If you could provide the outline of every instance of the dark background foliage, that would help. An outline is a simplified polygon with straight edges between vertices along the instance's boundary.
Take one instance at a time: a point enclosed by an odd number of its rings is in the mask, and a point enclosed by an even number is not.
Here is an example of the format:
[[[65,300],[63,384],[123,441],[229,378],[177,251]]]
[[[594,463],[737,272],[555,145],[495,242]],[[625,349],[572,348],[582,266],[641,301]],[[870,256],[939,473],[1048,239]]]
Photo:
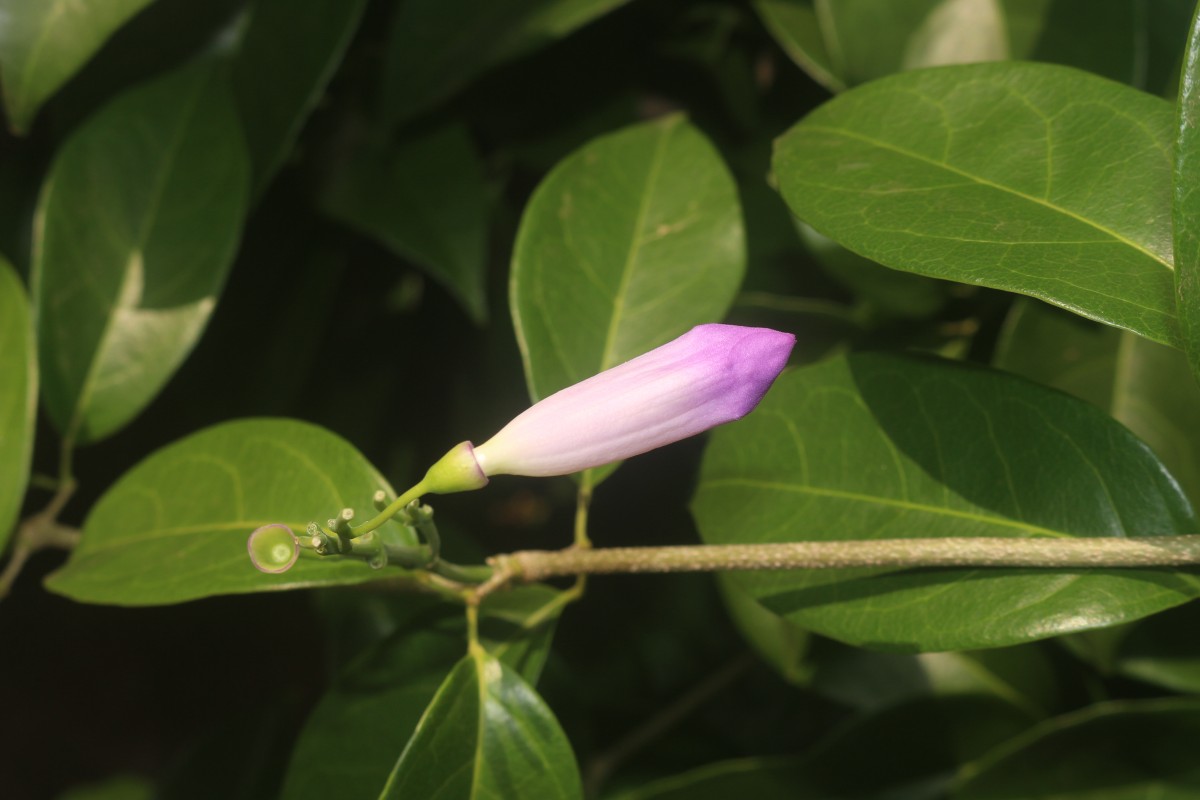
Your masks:
[[[639,0],[596,11],[596,19],[504,51],[505,19],[570,3],[521,1],[502,14],[492,2],[368,2],[326,86],[313,80],[317,98],[294,143],[280,149],[276,174],[258,160],[235,259],[208,326],[178,371],[130,425],[76,451],[73,468],[79,487],[61,520],[77,526],[114,482],[153,451],[207,426],[243,417],[280,416],[314,422],[350,441],[395,487],[405,487],[456,440],[482,440],[529,403],[507,295],[518,225],[535,189],[556,164],[598,136],[679,110],[713,143],[737,182],[747,241],[746,277],[728,319],[798,332],[797,365],[843,350],[915,349],[982,364],[995,363],[1097,402],[1063,368],[1037,356],[1047,338],[1015,343],[1013,313],[1047,314],[1003,291],[887,271],[796,223],[770,180],[772,143],[832,93],[792,61],[783,2]],[[1108,740],[1131,747],[1163,718],[1184,738],[1196,728],[1195,610],[1185,604],[1118,633],[1082,633],[995,650],[915,655],[856,648],[768,619],[738,586],[706,576],[596,578],[559,624],[538,690],[568,735],[588,791],[641,797],[804,796],[944,796],[948,778],[965,763],[1006,773],[998,745],[1051,720],[1066,731],[1065,753],[1085,753],[1089,726],[1073,746],[1070,726],[1148,700],[1113,724]],[[0,685],[7,687],[0,716],[0,793],[8,798],[113,797],[230,798],[278,797],[304,722],[353,657],[403,623],[406,598],[346,588],[214,597],[161,608],[82,604],[42,588],[65,555],[45,550],[33,556],[0,606]],[[229,45],[242,13],[281,6],[270,2],[155,0],[124,24],[39,111],[26,132],[0,132],[0,250],[29,279],[38,195],[52,163],[72,135],[124,91]],[[1088,3],[1048,2],[1046,36],[1020,56],[1075,65],[1171,98],[1185,42],[1189,5],[1156,0],[1136,21],[1149,49],[1131,75],[1123,37],[1131,4],[1114,2],[1095,12]],[[705,441],[683,442],[626,463],[598,489],[589,522],[600,546],[694,543],[700,534],[689,512]],[[507,550],[568,545],[576,492],[570,481],[511,479],[436,503],[448,554],[464,562]],[[388,153],[449,131],[466,150],[420,158],[398,196],[379,188]],[[745,775],[635,789],[705,764],[757,758]],[[37,422],[32,472],[53,475],[59,468],[59,432],[43,412]],[[855,2],[841,21],[867,40],[901,25]],[[849,85],[895,72],[880,47],[838,80]],[[422,217],[428,196],[459,190],[462,219]],[[1131,334],[1063,315],[1043,322],[1075,327],[1080,341]],[[286,114],[290,86],[240,99],[263,112]],[[478,247],[479,274],[446,278],[456,247]],[[1147,767],[1148,781],[1192,770],[1186,756],[1157,751],[1164,764]],[[1063,758],[1065,781],[1095,772],[1096,760]],[[368,729],[328,744],[328,759],[378,734]],[[449,39],[412,42],[397,33],[406,25]],[[37,512],[50,493],[33,487],[21,514]],[[307,53],[283,51],[259,66],[305,60]],[[1051,768],[1031,757],[1029,776]],[[1096,339],[1099,360],[1114,348]],[[1196,496],[1183,467],[1177,479]]]

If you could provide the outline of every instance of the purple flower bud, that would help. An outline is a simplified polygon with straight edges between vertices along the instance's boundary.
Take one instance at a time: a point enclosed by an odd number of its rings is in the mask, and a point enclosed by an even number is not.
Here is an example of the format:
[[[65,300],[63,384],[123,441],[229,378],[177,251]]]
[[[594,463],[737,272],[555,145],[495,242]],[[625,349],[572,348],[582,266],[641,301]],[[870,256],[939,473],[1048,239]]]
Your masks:
[[[719,324],[701,325],[663,346],[551,395],[519,415],[488,441],[475,448],[465,441],[444,457],[426,476],[426,490],[437,493],[481,487],[493,475],[555,476],[567,474],[634,456],[742,417],[755,408],[785,365],[796,338],[792,335],[768,329]]]

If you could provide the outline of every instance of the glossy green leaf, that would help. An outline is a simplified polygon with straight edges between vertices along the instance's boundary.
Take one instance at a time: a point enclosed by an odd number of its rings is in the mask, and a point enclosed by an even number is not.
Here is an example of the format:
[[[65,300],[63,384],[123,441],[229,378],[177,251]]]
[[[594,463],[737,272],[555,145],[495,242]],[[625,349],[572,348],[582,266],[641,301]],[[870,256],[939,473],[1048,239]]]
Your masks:
[[[590,21],[622,5],[629,0],[511,0],[500,5],[489,0],[411,0],[399,6],[393,16],[383,69],[382,104],[385,117],[395,123],[411,118],[458,91],[490,67],[535,50],[564,37]]]
[[[1173,208],[1176,304],[1183,341],[1196,380],[1200,382],[1200,6],[1191,27],[1179,94],[1174,173],[1174,204]]]
[[[6,0],[0,27],[0,82],[10,125],[18,133],[28,130],[41,105],[63,85],[100,47],[112,34],[152,0],[93,0],[81,3],[70,0]]]
[[[549,708],[519,674],[480,648],[467,655],[447,677],[417,725],[416,730],[378,797],[392,799],[420,797],[451,799],[485,797],[583,798],[580,777],[570,745]]]
[[[716,431],[708,447],[692,509],[706,543],[738,543],[952,536],[1138,536],[1195,533],[1198,523],[1178,486],[1144,444],[1094,406],[1004,373],[942,361],[864,354],[784,373],[753,415]],[[1188,573],[1165,570],[1019,570],[985,569],[900,570],[881,568],[739,574],[740,582],[762,605],[801,626],[852,644],[895,650],[927,651],[997,647],[1135,619],[1179,604],[1200,594],[1200,580]]]
[[[673,115],[595,139],[560,163],[540,185],[525,208],[514,252],[510,290],[510,304],[531,397],[535,401],[669,341],[697,324],[722,319],[733,300],[745,270],[745,238],[737,192],[732,176],[711,143],[681,116]],[[590,471],[598,479],[605,473]]]
[[[1059,800],[1143,800],[1150,797],[1163,800],[1186,800],[1200,793],[1200,762],[1195,757],[1195,743],[1200,735],[1200,701],[1163,698],[1159,700],[1103,704],[1050,721],[1005,744],[971,766],[962,784],[951,795],[958,800],[978,800],[1008,798]]]
[[[33,444],[37,389],[36,356],[29,304],[22,282],[8,262],[0,256],[0,554],[4,551],[20,510],[28,481]]]
[[[316,104],[337,67],[359,24],[367,0],[254,0],[248,26],[238,46],[233,66],[232,83],[252,167],[252,195],[259,196],[290,151],[306,118]]]
[[[1160,0],[1152,4],[1134,0],[1052,0],[888,0],[756,0],[755,6],[769,31],[792,60],[832,92],[905,70],[928,66],[1012,59],[1043,61],[1073,66],[1158,93],[1170,88],[1184,38],[1178,33],[1189,11],[1188,0]]]
[[[336,176],[322,199],[325,212],[375,239],[400,256],[418,264],[454,295],[472,319],[481,324],[486,318],[486,276],[489,206],[482,167],[466,129],[456,124],[414,137],[384,151],[364,150],[354,155]]]
[[[536,400],[668,342],[697,324],[721,319],[729,307],[744,272],[744,237],[735,184],[717,152],[696,128],[679,116],[669,116],[596,139],[564,160],[540,185],[525,210],[514,255],[510,300],[532,399]]]
[[[1021,301],[1011,311],[997,346],[994,365],[1073,394],[1100,407],[1126,426],[1151,447],[1194,504],[1200,503],[1200,386],[1188,379],[1188,361],[1182,352],[1147,340],[1131,333],[1101,326],[1033,301]]]
[[[797,223],[800,235],[805,244],[827,273],[865,302],[887,315],[908,318],[926,318],[937,312],[946,302],[948,284],[919,275],[886,268],[843,247],[817,232],[804,223]]]
[[[251,565],[246,542],[252,530],[269,523],[284,523],[302,535],[309,521],[324,521],[346,506],[371,513],[371,496],[379,489],[394,493],[382,476],[348,443],[320,427],[292,420],[252,418],[213,426],[162,448],[127,472],[94,506],[85,521],[82,540],[64,567],[46,578],[47,588],[78,601],[124,605],[158,605],[222,594],[267,591],[359,582],[398,575],[397,570],[373,571],[362,559],[322,558],[305,551],[290,572],[264,575]],[[390,521],[382,530],[415,544],[412,534]]]
[[[229,92],[216,66],[201,64],[178,71],[121,95],[82,126],[63,146],[45,183],[38,211],[32,283],[37,319],[43,397],[50,417],[68,441],[83,445],[111,434],[135,417],[157,394],[193,347],[211,314],[238,243],[245,206],[248,169],[244,146]]]
[[[317,800],[334,796],[345,800],[376,799],[397,760],[446,675],[462,657],[467,643],[464,616],[461,607],[430,603],[417,596],[409,598],[417,611],[408,623],[351,663],[310,716],[293,754],[282,797],[286,800]],[[529,685],[536,683],[549,648],[557,618],[563,606],[561,593],[543,586],[525,586],[492,597],[481,607],[480,638],[487,651],[518,673]],[[350,739],[359,744],[340,753],[337,759],[328,758],[329,743]]]
[[[892,268],[1036,296],[1086,316],[1177,347],[1181,341],[1174,310],[1171,229],[1172,109],[1165,101],[1085,73],[1045,64],[1004,63],[949,67],[901,74],[846,92],[812,112],[778,141],[773,166],[789,208],[805,222],[849,249]]]

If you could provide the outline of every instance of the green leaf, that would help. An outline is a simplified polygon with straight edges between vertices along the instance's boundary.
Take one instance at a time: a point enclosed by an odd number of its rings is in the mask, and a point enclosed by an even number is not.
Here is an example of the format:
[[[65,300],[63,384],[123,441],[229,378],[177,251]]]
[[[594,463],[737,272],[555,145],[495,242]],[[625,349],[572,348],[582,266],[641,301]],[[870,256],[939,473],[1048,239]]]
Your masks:
[[[216,66],[203,64],[182,69],[120,96],[81,127],[62,148],[47,177],[38,211],[32,280],[44,398],[48,413],[68,441],[78,444],[93,442],[122,428],[152,400],[194,346],[212,312],[238,242],[246,201],[247,161],[232,100]]]
[[[1125,331],[1096,325],[1037,302],[1023,301],[1016,305],[1007,320],[998,343],[994,365],[1067,392],[1099,406],[1145,441],[1177,480],[1194,505],[1200,502],[1200,386],[1188,379],[1188,362],[1182,352],[1150,341]]]
[[[537,189],[524,212],[514,254],[510,300],[532,400],[537,400],[661,345],[701,323],[719,319],[727,312],[744,272],[744,237],[735,185],[719,154],[698,130],[677,115],[630,127],[592,141],[559,164]]]
[[[290,151],[307,116],[316,104],[338,65],[361,19],[366,0],[256,0],[252,6],[249,24],[239,44],[233,66],[232,83],[252,165],[252,195],[259,196]]]
[[[417,611],[408,623],[350,664],[310,716],[295,749],[282,796],[286,800],[317,800],[334,796],[348,800],[377,798],[398,758],[445,677],[462,657],[467,638],[463,609],[443,603],[432,606],[417,595],[409,598]],[[536,584],[489,597],[480,610],[481,644],[530,684],[536,683],[549,648],[557,618],[563,607],[562,593]],[[328,758],[330,743],[352,739],[357,745],[339,751],[338,758]]]
[[[336,176],[323,199],[323,208],[328,214],[379,241],[400,257],[416,262],[453,294],[476,323],[486,321],[486,274],[489,207],[482,166],[464,126],[452,125],[420,135],[385,150],[366,149],[356,153]]]
[[[1043,649],[1036,644],[976,651],[908,654],[882,652],[850,647],[823,639],[816,639],[809,655],[810,688],[817,693],[862,712],[872,712],[889,706],[930,696],[988,695],[1009,704],[1031,719],[1043,718],[1059,707],[1057,678]]]
[[[315,800],[332,797],[356,800],[376,799],[394,764],[447,673],[462,656],[465,645],[460,609],[444,606],[433,613],[428,613],[349,665],[332,690],[324,696],[307,721],[294,750],[281,796],[285,800]],[[330,747],[337,749],[336,757],[331,757]],[[354,746],[339,747],[344,742]]]
[[[1164,0],[1151,4],[1130,0],[1097,3],[1087,0],[890,0],[886,4],[869,0],[756,0],[755,5],[769,31],[789,56],[814,79],[834,92],[898,72],[928,66],[1012,59],[1042,61],[1073,66],[1158,93],[1171,86],[1182,41],[1179,31],[1190,11],[1189,0]]]
[[[698,324],[722,319],[732,303],[745,270],[745,239],[735,182],[712,144],[680,115],[673,115],[595,139],[560,163],[539,186],[524,211],[514,252],[509,299],[531,399],[537,400],[670,341]],[[608,472],[588,471],[597,484]]]
[[[945,304],[947,284],[922,276],[889,269],[846,249],[802,223],[796,223],[802,240],[827,273],[857,296],[886,314],[906,318],[926,318],[933,315]]]
[[[1200,701],[1175,699],[1102,704],[1047,722],[999,748],[970,767],[958,789],[951,795],[958,800],[981,800],[989,798],[1120,800],[1139,800],[1150,797],[1172,800],[1194,798],[1200,790],[1200,762],[1196,761],[1194,745],[1200,735]]]
[[[722,598],[734,624],[753,650],[788,682],[802,686],[811,678],[811,666],[805,663],[809,648],[810,637],[807,632],[764,608],[733,580],[729,573],[718,573],[716,577]]]
[[[819,83],[835,93],[848,88],[839,73],[833,66],[831,55],[826,46],[820,28],[814,0],[754,0],[754,6],[766,28],[792,60]]]
[[[1195,533],[1198,521],[1174,480],[1139,440],[1092,405],[1000,372],[947,362],[860,354],[783,374],[753,415],[716,431],[706,452],[693,509],[703,539],[712,544],[956,536],[1146,536]],[[806,628],[852,644],[892,650],[925,651],[998,647],[1131,620],[1177,605],[1200,594],[1200,580],[1188,573],[1164,570],[875,569],[739,573],[740,583],[765,607]]]
[[[27,131],[42,104],[60,88],[100,47],[112,34],[152,0],[94,0],[82,3],[69,0],[6,0],[3,23],[0,27],[0,80],[10,125],[18,134]]]
[[[583,798],[579,773],[570,745],[547,705],[514,670],[479,648],[460,661],[436,693],[382,791],[379,798],[457,798],[496,797]]]
[[[407,120],[457,92],[489,68],[563,38],[576,29],[629,1],[625,0],[514,0],[501,4],[485,0],[411,0],[399,6],[393,16],[383,69],[382,105],[386,119],[392,124]]]
[[[29,304],[23,285],[15,271],[7,261],[0,257],[0,554],[4,550],[22,505],[28,480],[33,446],[37,390],[36,356]]]
[[[1182,74],[1178,105],[1177,134],[1175,150],[1173,219],[1175,264],[1175,297],[1184,346],[1196,380],[1200,382],[1200,7],[1198,7],[1188,41],[1185,66]]]
[[[292,570],[281,574],[261,574],[249,561],[246,542],[251,531],[267,523],[285,523],[301,535],[309,521],[324,521],[346,506],[371,513],[371,497],[378,488],[394,494],[384,478],[348,443],[322,428],[297,421],[278,419],[255,419],[230,422],[211,427],[164,447],[131,469],[95,504],[85,521],[82,540],[64,567],[46,578],[47,588],[78,601],[124,605],[158,605],[217,595],[353,583],[397,575],[396,571],[375,572],[360,559],[318,557],[305,550]],[[391,521],[382,529],[415,543],[414,537]]]
[[[778,141],[773,168],[791,211],[817,230],[859,254],[892,268],[1036,296],[1085,316],[1179,347],[1181,341],[1174,310],[1170,204],[1173,117],[1169,103],[1091,75],[1047,64],[1005,63],[940,68],[896,75],[844,93],[811,113]]]
[[[94,783],[74,787],[56,796],[56,800],[152,800],[156,797],[155,786],[150,780],[141,776],[129,774],[122,774]]]

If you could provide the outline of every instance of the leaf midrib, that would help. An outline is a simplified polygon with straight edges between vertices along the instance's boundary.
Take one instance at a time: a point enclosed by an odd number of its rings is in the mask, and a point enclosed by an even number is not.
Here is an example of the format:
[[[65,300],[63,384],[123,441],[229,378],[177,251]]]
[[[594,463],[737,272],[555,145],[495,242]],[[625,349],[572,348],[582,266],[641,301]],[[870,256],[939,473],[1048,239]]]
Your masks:
[[[1073,538],[1073,534],[1046,528],[1035,524],[931,505],[909,501],[795,483],[766,481],[747,478],[722,478],[702,480],[697,489],[698,493],[708,488],[735,487],[746,487],[789,492],[850,500],[901,509],[968,520],[1058,538]]]
[[[620,327],[632,272],[641,250],[642,232],[649,210],[650,200],[661,169],[667,142],[677,126],[678,117],[661,127],[643,187],[643,190],[632,229],[629,246],[616,293],[614,297],[613,308],[598,371],[602,371],[614,366],[613,359],[617,332]]]
[[[957,176],[1038,205],[1088,226],[1146,256],[1173,272],[1174,265],[1136,242],[1098,222],[1052,202],[990,180],[952,165],[866,135],[845,129],[805,122],[799,130],[817,132],[847,137],[946,171]]]

